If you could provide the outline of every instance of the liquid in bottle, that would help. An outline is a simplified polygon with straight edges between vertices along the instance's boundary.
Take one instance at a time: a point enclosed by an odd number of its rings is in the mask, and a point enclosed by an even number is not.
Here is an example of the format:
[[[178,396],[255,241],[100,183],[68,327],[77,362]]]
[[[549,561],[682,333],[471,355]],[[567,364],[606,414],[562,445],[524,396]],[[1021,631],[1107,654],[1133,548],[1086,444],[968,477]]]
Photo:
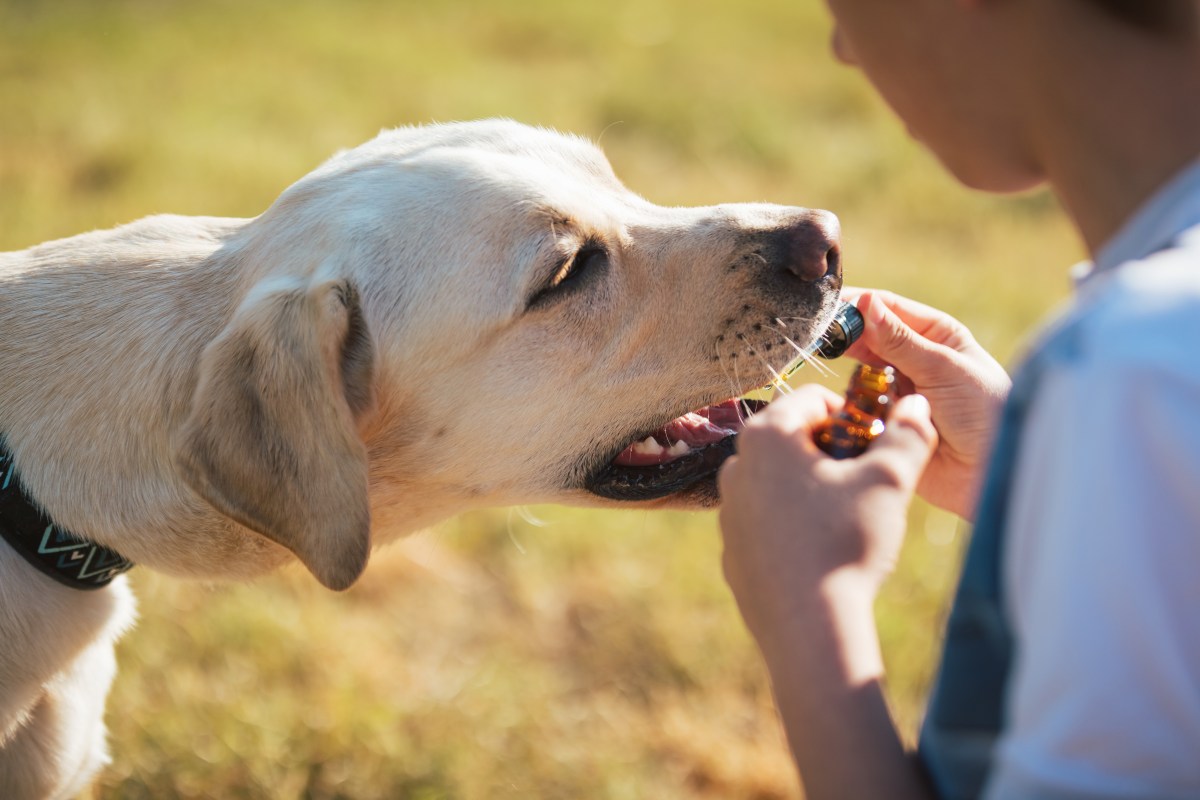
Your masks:
[[[863,453],[873,439],[883,432],[888,414],[895,399],[895,375],[892,366],[874,367],[861,363],[852,376],[846,392],[844,407],[814,430],[814,440],[819,448],[834,458],[841,459],[854,457]]]

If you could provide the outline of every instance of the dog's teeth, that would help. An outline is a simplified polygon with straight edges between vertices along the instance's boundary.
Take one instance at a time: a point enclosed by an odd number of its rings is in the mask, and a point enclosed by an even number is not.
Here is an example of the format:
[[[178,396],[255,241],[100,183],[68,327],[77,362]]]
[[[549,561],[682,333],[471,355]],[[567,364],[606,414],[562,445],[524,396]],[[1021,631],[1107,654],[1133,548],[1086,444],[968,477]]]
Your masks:
[[[632,448],[633,452],[644,455],[655,456],[662,454],[664,449],[653,436],[648,436],[645,440],[635,443]]]
[[[667,451],[668,455],[678,458],[687,454],[690,450],[690,448],[686,442],[680,440],[673,444]]]

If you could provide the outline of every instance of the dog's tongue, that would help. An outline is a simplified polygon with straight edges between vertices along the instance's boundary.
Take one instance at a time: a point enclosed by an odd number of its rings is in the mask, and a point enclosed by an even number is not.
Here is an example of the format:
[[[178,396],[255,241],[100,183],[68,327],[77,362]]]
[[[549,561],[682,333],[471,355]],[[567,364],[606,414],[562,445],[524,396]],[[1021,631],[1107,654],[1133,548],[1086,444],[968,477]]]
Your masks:
[[[612,462],[620,466],[649,466],[663,464],[678,459],[692,451],[717,442],[740,431],[743,426],[743,412],[736,400],[730,400],[688,413],[674,420],[645,438],[628,446]]]

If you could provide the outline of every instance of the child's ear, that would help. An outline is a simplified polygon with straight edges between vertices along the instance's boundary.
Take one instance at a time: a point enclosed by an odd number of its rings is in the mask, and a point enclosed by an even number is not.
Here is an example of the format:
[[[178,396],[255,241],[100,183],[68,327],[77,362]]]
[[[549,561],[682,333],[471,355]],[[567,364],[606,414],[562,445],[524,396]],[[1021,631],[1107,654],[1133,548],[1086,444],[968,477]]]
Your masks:
[[[348,588],[364,570],[370,551],[367,454],[355,422],[373,403],[373,349],[354,285],[341,279],[304,285],[278,278],[266,280],[253,289],[224,330],[204,349],[190,412],[177,444],[176,460],[187,483],[220,512],[291,550],[323,585],[336,590]]]

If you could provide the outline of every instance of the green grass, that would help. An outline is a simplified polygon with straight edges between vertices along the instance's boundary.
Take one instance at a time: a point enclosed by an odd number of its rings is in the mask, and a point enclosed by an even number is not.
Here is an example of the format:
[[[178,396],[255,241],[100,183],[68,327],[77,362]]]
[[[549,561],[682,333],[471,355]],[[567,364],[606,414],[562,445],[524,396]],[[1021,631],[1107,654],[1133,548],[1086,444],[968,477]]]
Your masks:
[[[1080,252],[1049,197],[991,198],[961,190],[903,130],[855,73],[832,63],[822,4],[785,0],[615,0],[609,2],[418,0],[210,0],[0,0],[0,251],[162,212],[249,216],[264,210],[281,189],[331,154],[393,125],[500,115],[598,138],[628,186],[662,205],[765,201],[830,208],[841,215],[849,281],[895,289],[954,312],[1002,359],[1015,354],[1025,330],[1067,291],[1065,268]],[[798,798],[760,663],[720,575],[714,515],[536,509],[540,527],[507,510],[468,515],[378,554],[365,580],[345,595],[328,594],[297,569],[248,585],[206,587],[135,572],[143,621],[119,648],[122,668],[109,707],[115,760],[95,793],[116,798]],[[902,563],[878,608],[896,716],[908,737],[915,729],[963,536],[954,518],[917,504]]]

